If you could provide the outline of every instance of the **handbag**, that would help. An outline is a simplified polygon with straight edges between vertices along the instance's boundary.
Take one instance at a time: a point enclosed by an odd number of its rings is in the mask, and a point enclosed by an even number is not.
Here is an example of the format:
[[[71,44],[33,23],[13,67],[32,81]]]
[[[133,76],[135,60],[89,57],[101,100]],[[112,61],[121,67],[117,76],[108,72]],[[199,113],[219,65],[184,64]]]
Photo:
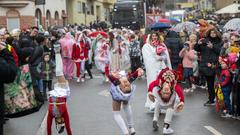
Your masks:
[[[215,80],[216,81],[215,88],[216,102],[216,111],[218,112],[223,109],[224,109],[225,105],[224,101],[224,97],[221,86],[219,82],[219,80],[217,76]]]
[[[33,88],[31,76],[28,65],[24,65],[17,68],[17,75],[13,83],[3,85],[5,86],[4,97],[5,95],[5,116],[11,118],[23,116],[37,111],[39,110],[42,104],[35,99],[35,94]]]

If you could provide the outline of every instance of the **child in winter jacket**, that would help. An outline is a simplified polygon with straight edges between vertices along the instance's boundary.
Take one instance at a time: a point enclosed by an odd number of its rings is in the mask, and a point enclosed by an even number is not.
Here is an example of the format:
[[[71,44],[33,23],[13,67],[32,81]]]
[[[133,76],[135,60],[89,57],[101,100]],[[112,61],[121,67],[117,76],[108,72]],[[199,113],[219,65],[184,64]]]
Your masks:
[[[47,93],[46,95],[47,91],[46,90],[48,87],[48,91],[52,90],[52,80],[54,75],[55,65],[53,61],[51,61],[50,57],[50,53],[45,53],[43,56],[43,61],[38,65],[37,69],[40,74],[41,78],[43,81],[43,93],[42,93],[45,99],[47,99]]]
[[[221,89],[222,87],[223,96],[224,94],[224,98],[225,110],[224,108],[223,113],[222,117],[231,117],[230,113],[231,114],[232,113],[231,108],[230,93],[231,95],[231,76],[228,65],[229,65],[229,60],[226,58],[222,58],[221,62],[220,60],[221,68],[222,68],[221,71],[219,78]]]

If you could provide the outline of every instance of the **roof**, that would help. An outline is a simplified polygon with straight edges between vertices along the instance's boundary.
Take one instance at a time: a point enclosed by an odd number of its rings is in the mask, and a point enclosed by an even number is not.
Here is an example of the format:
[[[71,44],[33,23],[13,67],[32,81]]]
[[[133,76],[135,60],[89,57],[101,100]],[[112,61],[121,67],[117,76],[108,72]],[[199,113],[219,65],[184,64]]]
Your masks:
[[[235,3],[230,5],[229,5],[215,12],[217,14],[231,14],[240,13],[239,7],[240,9],[240,4]]]

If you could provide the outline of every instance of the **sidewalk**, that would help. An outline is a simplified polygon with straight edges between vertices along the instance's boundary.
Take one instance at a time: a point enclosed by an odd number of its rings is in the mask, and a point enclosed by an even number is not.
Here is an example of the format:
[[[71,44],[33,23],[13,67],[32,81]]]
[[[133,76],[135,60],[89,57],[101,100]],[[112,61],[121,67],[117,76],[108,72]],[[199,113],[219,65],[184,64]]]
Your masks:
[[[36,135],[36,133],[40,127],[41,124],[47,111],[47,102],[45,102],[45,103],[41,108],[39,111],[29,115],[23,117],[17,118],[13,118],[7,121],[5,125],[4,126],[4,135]]]

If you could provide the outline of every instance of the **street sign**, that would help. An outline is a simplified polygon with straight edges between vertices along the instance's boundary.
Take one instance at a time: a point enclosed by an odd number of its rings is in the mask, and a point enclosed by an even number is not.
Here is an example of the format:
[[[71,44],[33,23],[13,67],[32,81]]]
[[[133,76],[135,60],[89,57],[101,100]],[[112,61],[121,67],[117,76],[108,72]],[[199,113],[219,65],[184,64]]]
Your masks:
[[[46,1],[45,3],[45,0],[36,0],[35,3],[35,5],[45,5]]]

